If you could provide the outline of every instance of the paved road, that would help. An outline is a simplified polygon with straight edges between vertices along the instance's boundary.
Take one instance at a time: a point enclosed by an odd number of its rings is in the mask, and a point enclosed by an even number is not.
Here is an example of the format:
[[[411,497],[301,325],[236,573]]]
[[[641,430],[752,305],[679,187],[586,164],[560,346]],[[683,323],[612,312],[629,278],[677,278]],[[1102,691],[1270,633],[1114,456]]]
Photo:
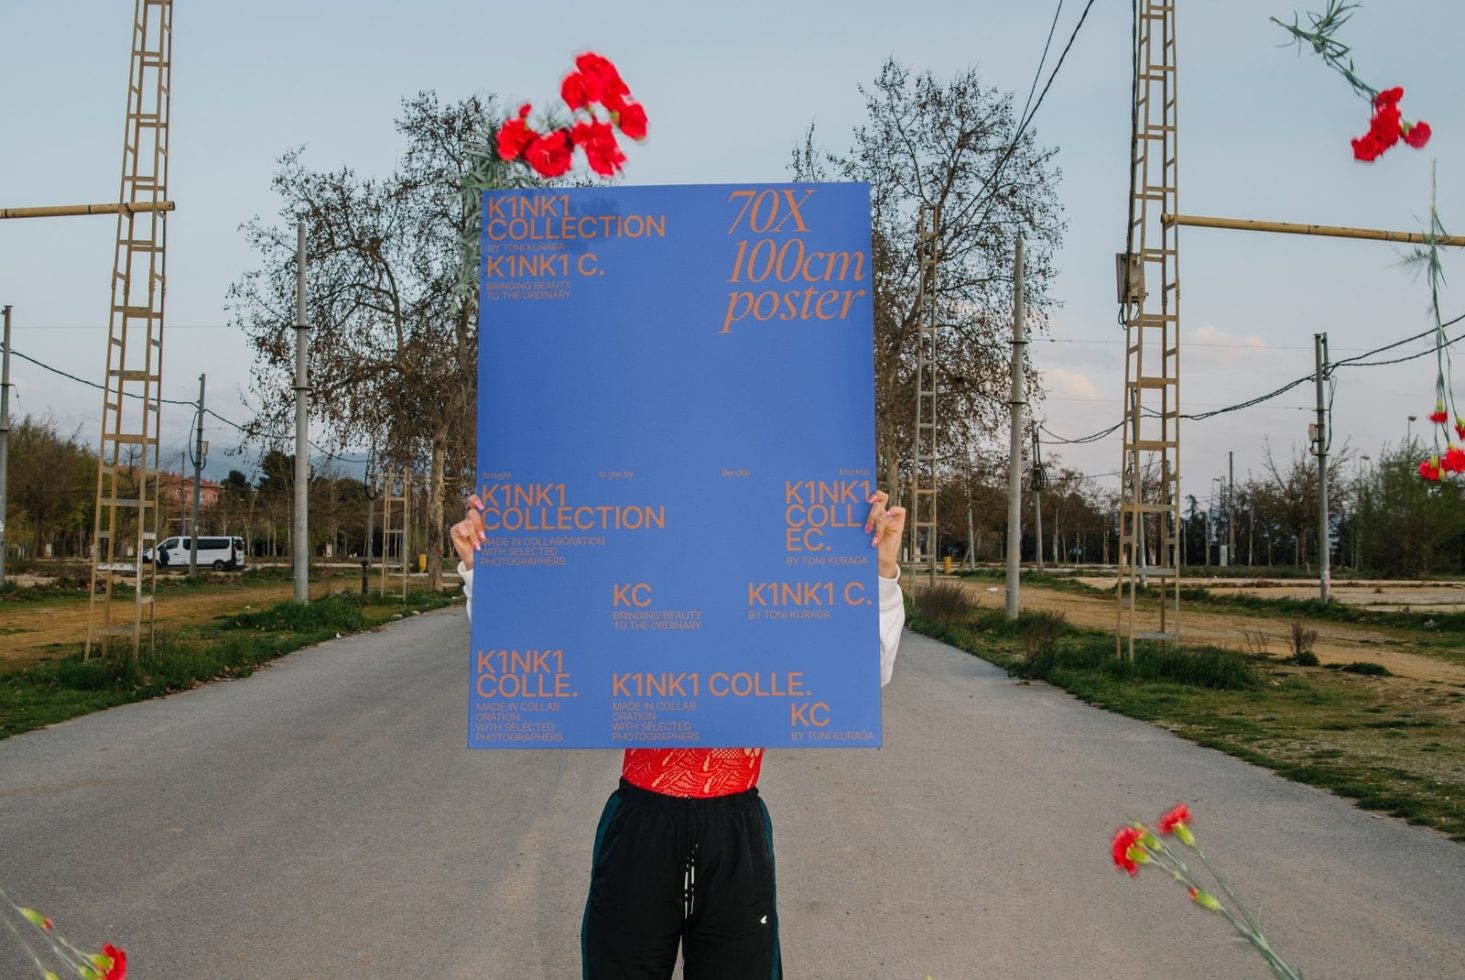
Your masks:
[[[254,677],[117,709],[0,743],[0,883],[89,943],[112,937],[131,951],[132,976],[149,980],[248,978],[573,978],[577,975],[577,933],[594,821],[619,767],[613,752],[470,752],[464,748],[467,628],[461,612],[447,611],[293,654]],[[1187,800],[1208,851],[1261,913],[1274,945],[1314,978],[1465,978],[1465,848],[1076,701],[1048,687],[1017,684],[979,660],[908,633],[886,701],[885,750],[773,751],[763,770],[777,835],[786,973],[795,980],[1026,978],[1254,978],[1267,972],[1218,920],[1189,905],[1177,885],[1150,873],[1131,883],[1110,867],[1106,844],[1115,825]],[[0,979],[28,976],[7,934],[0,932]]]

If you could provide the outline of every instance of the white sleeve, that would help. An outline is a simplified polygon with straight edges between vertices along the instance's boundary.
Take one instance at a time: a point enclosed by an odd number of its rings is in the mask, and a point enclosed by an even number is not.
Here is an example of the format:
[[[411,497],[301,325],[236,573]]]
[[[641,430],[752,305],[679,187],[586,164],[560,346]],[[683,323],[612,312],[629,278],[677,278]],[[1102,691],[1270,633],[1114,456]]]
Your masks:
[[[473,569],[467,568],[461,561],[457,570],[462,580],[466,603],[466,611],[471,622],[472,611]]]
[[[902,591],[899,582],[899,569],[893,578],[879,577],[879,625],[881,656],[881,683],[882,687],[890,682],[905,620],[905,610]]]

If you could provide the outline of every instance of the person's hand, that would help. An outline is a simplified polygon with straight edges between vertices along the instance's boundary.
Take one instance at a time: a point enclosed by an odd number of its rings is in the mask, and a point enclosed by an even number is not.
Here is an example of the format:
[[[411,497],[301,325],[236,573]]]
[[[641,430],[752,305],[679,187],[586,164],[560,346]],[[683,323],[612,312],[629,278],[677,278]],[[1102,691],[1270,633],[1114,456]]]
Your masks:
[[[898,559],[905,526],[907,511],[902,507],[887,507],[889,496],[885,491],[877,491],[867,500],[871,505],[865,528],[866,533],[872,535],[871,546],[878,549],[877,567],[879,575],[884,578],[895,578],[898,574]]]
[[[484,506],[480,499],[475,495],[469,498],[465,519],[452,526],[450,533],[451,541],[465,568],[472,569],[474,564],[474,556],[480,546],[486,539],[482,514]]]

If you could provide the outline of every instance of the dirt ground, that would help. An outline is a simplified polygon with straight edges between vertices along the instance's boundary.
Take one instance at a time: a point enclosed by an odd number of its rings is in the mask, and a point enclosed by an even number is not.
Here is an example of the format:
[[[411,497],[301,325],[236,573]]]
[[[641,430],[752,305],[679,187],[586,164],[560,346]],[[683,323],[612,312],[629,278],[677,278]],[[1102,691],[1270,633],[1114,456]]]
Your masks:
[[[48,599],[36,602],[0,602],[0,665],[20,665],[67,653],[87,640],[89,613],[84,589],[77,599]],[[252,581],[226,578],[185,592],[160,588],[156,601],[156,624],[159,628],[198,623],[291,599],[294,585],[288,580]],[[344,577],[311,581],[311,595],[317,597],[359,584],[359,578]],[[130,616],[133,608],[129,598],[114,602],[114,615]],[[374,577],[370,585],[374,592],[378,584]]]
[[[74,602],[17,602],[0,604],[0,663],[11,665],[42,660],[86,641],[89,621],[88,605],[84,597]],[[291,598],[292,583],[284,582],[246,588],[229,586],[186,594],[162,593],[157,600],[156,623],[158,627],[201,622],[242,611],[248,606],[273,603]],[[127,616],[133,611],[130,600],[121,599],[114,603],[113,614]]]
[[[1399,649],[1408,642],[1399,632],[1383,628],[1321,620],[1310,620],[1308,625],[1319,633],[1312,649],[1322,664],[1368,661],[1384,665],[1392,674],[1424,681],[1465,685],[1465,666]],[[1290,654],[1290,620],[1282,616],[1268,618],[1244,614],[1189,608],[1181,602],[1181,635],[1185,641],[1229,648],[1244,652],[1264,652],[1251,649],[1254,642],[1265,643],[1264,651],[1276,657]],[[1110,595],[1092,596],[1023,584],[1020,592],[1022,608],[1062,612],[1073,625],[1112,630],[1116,622],[1116,603]],[[1416,608],[1413,594],[1400,596],[1396,584],[1366,583],[1333,588],[1331,595],[1341,601],[1381,600],[1374,588],[1386,587],[1381,608]],[[1297,583],[1278,588],[1253,583],[1239,587],[1271,598],[1316,596],[1316,584],[1310,591]],[[1004,587],[966,580],[962,584],[987,606],[1004,604]],[[1082,580],[1097,587],[1113,588],[1113,578]],[[1451,583],[1431,589],[1446,594],[1448,590],[1462,591]]]
[[[1322,663],[1377,662],[1398,676],[1465,686],[1465,667],[1400,649],[1409,642],[1401,633],[1383,628],[1313,619],[1308,624],[1319,632],[1313,650]],[[89,614],[84,598],[71,602],[0,602],[0,663],[17,664],[46,658],[86,640]],[[245,583],[234,581],[186,592],[161,591],[156,605],[159,626],[201,622],[290,598],[293,586],[287,581]],[[1272,656],[1290,653],[1290,619],[1188,608],[1182,603],[1182,635],[1188,642],[1205,643],[1250,652],[1260,642]],[[1450,608],[1465,604],[1465,586],[1449,583],[1418,586],[1371,582],[1336,586],[1331,593],[1337,600],[1380,608]],[[1115,627],[1115,601],[1108,595],[1086,595],[1023,584],[1021,595],[1023,608],[1062,612],[1072,624],[1106,630]],[[1317,587],[1296,583],[1242,582],[1223,590],[1252,592],[1270,597],[1311,597]],[[1003,604],[1003,587],[964,579],[963,584],[986,607]],[[312,594],[342,587],[344,580],[312,583]],[[1093,586],[1112,588],[1113,579],[1083,579]]]

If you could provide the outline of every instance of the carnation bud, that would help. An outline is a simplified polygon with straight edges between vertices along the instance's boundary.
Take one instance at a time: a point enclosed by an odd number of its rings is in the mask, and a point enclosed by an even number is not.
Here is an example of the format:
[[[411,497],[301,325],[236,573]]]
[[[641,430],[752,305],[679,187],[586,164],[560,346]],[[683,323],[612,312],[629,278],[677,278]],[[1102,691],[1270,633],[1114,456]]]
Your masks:
[[[26,907],[20,909],[22,916],[33,925],[46,931],[52,931],[52,924],[51,920],[33,908]]]
[[[1219,901],[1213,895],[1192,886],[1189,891],[1190,897],[1195,904],[1211,911],[1220,911],[1222,907]]]

